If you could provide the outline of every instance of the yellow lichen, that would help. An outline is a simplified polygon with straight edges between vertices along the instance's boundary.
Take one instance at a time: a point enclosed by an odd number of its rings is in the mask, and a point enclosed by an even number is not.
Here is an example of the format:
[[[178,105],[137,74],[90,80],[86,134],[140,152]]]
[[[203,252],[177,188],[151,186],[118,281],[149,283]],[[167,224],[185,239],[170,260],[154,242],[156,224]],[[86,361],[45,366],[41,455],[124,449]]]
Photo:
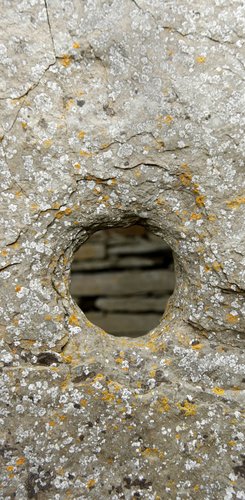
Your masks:
[[[48,139],[44,140],[42,144],[43,144],[44,148],[48,149],[49,148],[50,148],[53,142],[52,139]]]
[[[218,272],[221,270],[222,270],[223,266],[222,264],[217,261],[214,261],[212,264],[213,269]]]
[[[88,400],[83,398],[82,397],[79,402],[81,406],[86,407],[88,403]]]
[[[206,62],[206,57],[204,56],[198,56],[196,57],[196,61],[198,64],[202,64]]]
[[[86,132],[82,130],[77,133],[77,137],[80,139],[84,139],[84,138],[86,134]]]
[[[226,392],[225,391],[223,388],[219,387],[214,387],[213,389],[212,387],[212,392],[217,395],[222,395]]]
[[[79,163],[75,163],[73,166],[74,168],[79,169],[81,168],[81,165]]]
[[[78,42],[74,42],[73,45],[74,50],[75,49],[79,49],[80,47],[80,43]]]
[[[185,400],[183,404],[179,403],[177,403],[177,406],[180,410],[186,416],[192,416],[196,415],[197,411],[197,406],[193,403],[191,403],[186,400]]]
[[[104,390],[103,392],[102,390],[103,397],[102,395],[102,400],[108,402],[110,402],[114,400],[115,398],[114,394],[110,393],[108,390]]]
[[[164,452],[161,451],[156,448],[151,448],[147,447],[142,453],[143,457],[151,460],[162,459],[164,458]]]
[[[229,442],[228,440],[228,444],[227,442],[228,446],[232,447],[236,445],[237,444],[236,441],[232,440],[230,440]]]
[[[80,156],[87,157],[87,158],[92,157],[93,154],[90,152],[84,150],[80,150]]]
[[[170,406],[168,400],[168,398],[166,397],[162,397],[159,401],[158,407],[160,412],[161,413],[170,411]]]
[[[163,118],[163,122],[167,124],[168,125],[170,125],[173,120],[173,117],[171,115],[167,115]]]

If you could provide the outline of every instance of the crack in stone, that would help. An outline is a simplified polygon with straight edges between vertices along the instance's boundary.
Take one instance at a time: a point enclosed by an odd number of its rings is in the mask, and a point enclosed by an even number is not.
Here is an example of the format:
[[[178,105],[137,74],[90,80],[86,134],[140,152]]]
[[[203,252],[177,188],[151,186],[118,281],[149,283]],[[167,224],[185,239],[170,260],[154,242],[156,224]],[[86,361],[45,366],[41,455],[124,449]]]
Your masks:
[[[30,88],[22,94],[14,99],[20,99],[28,96],[30,92],[36,88],[40,83],[47,71],[53,66],[55,66],[58,58],[56,58],[54,62],[50,63],[44,71],[40,78],[39,79],[36,83],[32,84]],[[13,98],[10,96],[6,96],[8,97],[0,98],[0,101],[5,101]]]
[[[44,4],[46,12],[48,26],[49,28],[50,35],[52,42],[53,49],[55,58],[57,57],[56,53],[54,40],[52,32],[51,24],[48,10],[48,5],[47,0],[44,0]]]

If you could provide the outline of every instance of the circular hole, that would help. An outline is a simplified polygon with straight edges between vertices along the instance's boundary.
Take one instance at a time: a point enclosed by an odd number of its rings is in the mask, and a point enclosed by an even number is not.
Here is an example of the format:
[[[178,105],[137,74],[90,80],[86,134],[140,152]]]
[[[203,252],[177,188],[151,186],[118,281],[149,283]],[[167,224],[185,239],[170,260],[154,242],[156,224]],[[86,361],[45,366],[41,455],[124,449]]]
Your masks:
[[[135,225],[128,228],[109,229],[96,232],[88,241],[81,246],[75,254],[71,270],[71,295],[90,321],[109,333],[116,336],[136,337],[144,335],[158,325],[167,305],[168,300],[174,289],[175,277],[172,252],[170,247],[162,240],[151,233],[141,226]]]

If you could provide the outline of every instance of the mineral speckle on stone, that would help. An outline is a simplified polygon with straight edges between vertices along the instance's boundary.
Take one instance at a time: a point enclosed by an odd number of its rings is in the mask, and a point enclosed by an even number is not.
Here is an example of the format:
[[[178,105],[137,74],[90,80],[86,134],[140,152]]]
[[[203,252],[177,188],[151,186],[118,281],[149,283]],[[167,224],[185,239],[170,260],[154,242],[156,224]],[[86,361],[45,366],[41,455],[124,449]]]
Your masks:
[[[244,429],[242,422],[244,375],[242,344],[245,323],[244,284],[244,209],[245,201],[244,186],[245,4],[239,0],[163,1],[157,0],[58,0],[1,0],[0,81],[0,171],[1,197],[0,304],[2,413],[0,438],[2,466],[1,498],[10,499],[137,499],[244,499]],[[176,287],[166,313],[158,327],[144,337],[132,340],[113,337],[89,322],[70,296],[70,267],[74,252],[98,229],[125,226],[142,224],[169,244],[175,254]]]

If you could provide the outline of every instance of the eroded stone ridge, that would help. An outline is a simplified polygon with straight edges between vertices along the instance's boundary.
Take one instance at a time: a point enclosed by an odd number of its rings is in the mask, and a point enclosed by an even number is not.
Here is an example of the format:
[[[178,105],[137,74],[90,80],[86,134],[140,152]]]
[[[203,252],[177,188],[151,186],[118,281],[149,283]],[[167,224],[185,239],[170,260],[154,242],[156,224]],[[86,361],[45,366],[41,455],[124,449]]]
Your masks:
[[[242,337],[244,333],[244,203],[244,175],[245,7],[243,2],[223,0],[193,2],[186,0],[163,2],[159,0],[91,1],[35,1],[9,2],[1,0],[2,27],[0,50],[1,77],[0,81],[1,145],[0,172],[1,194],[1,304],[3,410],[1,439],[3,463],[2,497],[50,499],[77,498],[139,498],[159,500],[166,498],[244,498],[241,409],[244,368],[242,364]],[[69,294],[70,265],[74,251],[98,229],[136,224],[144,225],[171,245],[176,259],[176,288],[165,315],[158,327],[142,339],[132,340],[113,338],[89,322]]]

